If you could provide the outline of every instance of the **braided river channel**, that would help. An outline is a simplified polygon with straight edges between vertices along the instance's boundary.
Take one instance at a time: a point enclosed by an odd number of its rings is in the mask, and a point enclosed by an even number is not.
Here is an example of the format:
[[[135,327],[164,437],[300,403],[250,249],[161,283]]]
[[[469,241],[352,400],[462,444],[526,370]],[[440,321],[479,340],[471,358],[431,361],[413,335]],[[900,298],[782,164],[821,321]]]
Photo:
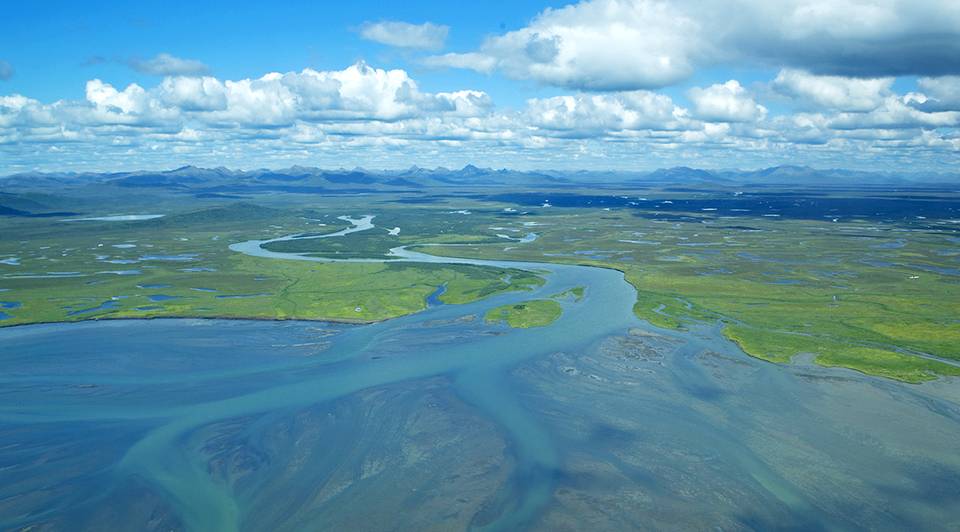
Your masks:
[[[804,358],[784,367],[749,357],[724,338],[719,325],[704,324],[682,331],[658,329],[634,317],[635,292],[618,271],[581,266],[446,258],[397,247],[389,260],[463,264],[540,271],[547,282],[533,291],[504,293],[465,305],[434,304],[417,314],[368,325],[289,321],[199,320],[123,320],[25,326],[0,329],[0,528],[44,530],[628,530],[847,530],[955,530],[960,528],[960,390],[955,379],[912,385],[814,365]],[[549,326],[523,329],[485,323],[481,316],[490,308],[555,294],[585,286],[583,299],[562,299],[563,315]],[[257,240],[231,245],[234,251],[277,260],[322,260],[310,256],[267,251]],[[372,227],[372,217],[364,217],[346,233]]]

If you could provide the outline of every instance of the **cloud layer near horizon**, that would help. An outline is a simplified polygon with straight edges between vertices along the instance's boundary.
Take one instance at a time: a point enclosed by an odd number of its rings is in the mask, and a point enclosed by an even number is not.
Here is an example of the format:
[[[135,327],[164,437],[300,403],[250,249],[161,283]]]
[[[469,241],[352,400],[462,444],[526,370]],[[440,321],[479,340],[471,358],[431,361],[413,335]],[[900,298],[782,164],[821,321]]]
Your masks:
[[[108,164],[133,154],[175,157],[199,153],[229,153],[235,165],[237,153],[305,154],[367,149],[376,154],[400,147],[409,155],[435,156],[439,162],[450,162],[441,152],[458,150],[467,162],[478,153],[505,155],[504,165],[522,156],[556,168],[577,160],[619,168],[615,157],[640,154],[668,158],[682,151],[703,155],[725,149],[727,158],[750,160],[775,153],[789,159],[799,156],[841,160],[857,154],[898,159],[920,152],[955,156],[960,145],[954,130],[960,125],[960,103],[956,98],[957,78],[921,78],[919,85],[930,93],[894,94],[889,78],[864,79],[817,75],[795,70],[781,70],[769,84],[769,91],[789,100],[799,111],[772,116],[755,93],[734,80],[689,90],[689,108],[664,94],[644,90],[586,93],[530,99],[522,109],[498,109],[487,93],[474,90],[430,93],[422,91],[406,71],[377,69],[359,62],[343,70],[270,73],[255,79],[223,80],[208,76],[168,76],[149,89],[133,83],[121,89],[97,79],[87,82],[84,99],[45,103],[20,95],[0,96],[0,144],[8,155],[29,165],[30,155],[50,150],[77,153],[84,151]]]

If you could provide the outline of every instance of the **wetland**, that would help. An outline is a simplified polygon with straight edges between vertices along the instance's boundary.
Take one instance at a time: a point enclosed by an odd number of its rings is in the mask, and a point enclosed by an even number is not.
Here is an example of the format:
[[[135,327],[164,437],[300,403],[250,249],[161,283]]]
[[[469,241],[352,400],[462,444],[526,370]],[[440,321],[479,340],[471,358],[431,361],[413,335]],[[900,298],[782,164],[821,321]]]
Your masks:
[[[0,526],[6,528],[121,530],[482,529],[486,530],[659,529],[947,529],[960,525],[960,400],[958,356],[957,214],[949,202],[911,214],[892,206],[865,217],[857,201],[815,197],[831,216],[794,216],[781,199],[757,199],[775,207],[765,210],[738,195],[734,205],[714,191],[588,190],[574,203],[568,189],[494,197],[475,191],[436,191],[425,204],[413,193],[328,198],[288,193],[203,200],[153,192],[141,199],[145,212],[166,212],[162,218],[64,223],[45,217],[5,218],[0,254],[2,399],[0,403]],[[99,218],[99,201],[77,191],[77,216]],[[97,262],[136,262],[129,275],[105,275]]]

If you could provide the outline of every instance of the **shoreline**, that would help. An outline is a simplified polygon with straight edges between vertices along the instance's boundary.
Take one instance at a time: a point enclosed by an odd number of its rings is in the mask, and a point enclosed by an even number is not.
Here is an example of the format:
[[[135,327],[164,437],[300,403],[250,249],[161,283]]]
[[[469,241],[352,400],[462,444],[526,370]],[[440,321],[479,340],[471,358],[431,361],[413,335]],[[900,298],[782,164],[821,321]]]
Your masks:
[[[102,321],[146,321],[169,320],[198,320],[221,321],[263,321],[286,322],[329,323],[344,325],[368,325],[382,322],[395,318],[386,318],[378,320],[370,320],[335,318],[308,318],[294,317],[288,318],[266,317],[221,316],[200,316],[178,315],[176,316],[146,316],[142,317],[128,316],[110,316],[96,317],[77,320],[58,320],[40,321],[7,325],[0,325],[0,333],[4,330],[39,325],[74,324]]]
[[[204,320],[298,322],[349,325],[368,325],[423,312],[426,308],[396,316],[374,320],[343,318],[281,317],[263,316],[203,316],[181,315],[146,316],[114,316],[108,315],[72,320],[49,320],[5,325],[0,320],[0,330],[37,325],[69,324],[97,321],[148,320]],[[604,269],[617,272],[622,276],[624,282],[638,292],[641,288],[629,280],[626,269],[610,263],[585,261],[581,259],[539,261],[516,259],[493,259],[470,258],[426,253],[426,248],[446,245],[442,244],[411,244],[390,250],[391,254],[399,250],[407,251],[441,260],[436,262],[450,265],[483,262],[515,263],[517,266],[505,266],[533,272],[538,272],[534,265]],[[859,366],[826,364],[814,358],[813,365],[824,368],[842,368],[863,375],[913,385],[950,378],[950,374],[942,374],[935,371],[918,379],[895,375],[873,373]],[[744,354],[752,359],[775,365],[794,366],[793,358],[804,353],[796,353],[786,361],[778,361],[746,349],[741,340],[728,334],[725,320],[721,316],[718,320],[721,336],[735,345]],[[395,259],[386,258],[364,259],[328,259],[333,262],[430,263],[435,262],[402,256]],[[924,353],[908,353],[912,356],[956,368],[960,366],[959,362]],[[655,325],[636,311],[636,300],[631,314],[655,327],[679,332],[690,331],[682,321],[675,326]],[[299,254],[277,253],[283,255],[295,255],[298,260],[324,260]],[[259,250],[264,243],[288,238],[282,237],[264,241],[248,241],[240,244],[255,242]],[[338,235],[343,231],[312,236],[304,238],[322,238]],[[239,244],[232,244],[229,249],[250,255],[259,256],[239,249],[233,248]],[[355,225],[346,232],[361,226],[357,222],[362,220],[351,220]],[[358,230],[373,228],[369,226]]]

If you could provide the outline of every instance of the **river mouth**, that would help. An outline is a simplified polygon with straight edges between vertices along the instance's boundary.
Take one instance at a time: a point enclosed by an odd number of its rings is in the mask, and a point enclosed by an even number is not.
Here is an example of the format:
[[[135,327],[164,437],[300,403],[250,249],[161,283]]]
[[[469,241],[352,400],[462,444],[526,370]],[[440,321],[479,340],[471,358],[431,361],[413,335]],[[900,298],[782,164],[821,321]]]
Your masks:
[[[960,495],[960,458],[953,447],[960,436],[960,394],[946,381],[912,386],[810,365],[778,366],[747,357],[711,327],[682,333],[655,329],[632,314],[635,293],[618,271],[573,266],[441,258],[397,247],[396,260],[535,268],[547,272],[545,284],[532,292],[503,294],[465,305],[436,305],[418,314],[370,325],[192,320],[133,321],[46,325],[0,330],[3,367],[17,369],[0,377],[5,391],[0,407],[0,439],[16,444],[2,462],[3,528],[44,525],[57,529],[187,528],[196,530],[351,529],[361,520],[368,529],[631,529],[905,528],[958,521]],[[475,317],[496,306],[554,294],[579,286],[587,287],[582,301],[563,300],[564,314],[549,327],[522,330],[490,325]],[[258,241],[230,246],[237,251],[262,250]],[[318,259],[266,252],[271,259]]]

